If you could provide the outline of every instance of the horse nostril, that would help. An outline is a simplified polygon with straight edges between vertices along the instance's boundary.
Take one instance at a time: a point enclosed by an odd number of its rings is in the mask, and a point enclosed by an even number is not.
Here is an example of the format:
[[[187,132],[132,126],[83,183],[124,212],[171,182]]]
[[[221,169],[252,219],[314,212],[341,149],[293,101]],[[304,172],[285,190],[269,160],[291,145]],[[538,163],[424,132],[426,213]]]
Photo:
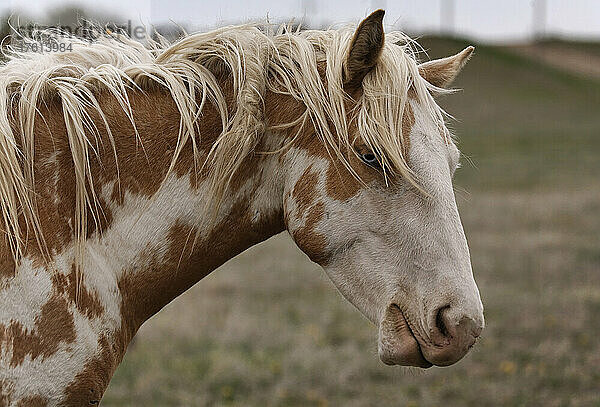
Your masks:
[[[464,356],[473,345],[483,329],[483,320],[469,310],[462,307],[458,307],[453,305],[446,305],[439,308],[432,309],[429,319],[431,346],[422,346],[421,349],[426,360],[438,366],[445,366],[454,363]]]
[[[465,314],[456,308],[447,305],[439,308],[435,312],[435,322],[432,321],[431,338],[436,344],[440,345],[449,344],[450,341],[459,340],[463,337],[468,337],[477,338],[480,334],[483,328],[482,323],[477,323],[475,318]]]
[[[445,320],[444,313],[451,306],[447,305],[438,309],[437,313],[436,314],[436,319],[435,321],[437,330],[443,337],[447,337],[450,336],[447,325]]]

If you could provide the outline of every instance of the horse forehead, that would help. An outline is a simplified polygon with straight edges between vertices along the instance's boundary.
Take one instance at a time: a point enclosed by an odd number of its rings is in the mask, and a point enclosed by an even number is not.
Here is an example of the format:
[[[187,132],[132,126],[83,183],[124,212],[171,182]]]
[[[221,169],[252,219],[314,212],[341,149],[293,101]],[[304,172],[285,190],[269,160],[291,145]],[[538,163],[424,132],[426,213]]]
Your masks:
[[[433,150],[439,150],[447,158],[452,162],[458,163],[460,152],[453,139],[451,133],[448,129],[443,119],[439,119],[433,115],[429,109],[415,97],[410,97],[407,106],[411,109],[406,111],[410,114],[410,121],[406,125],[408,131],[404,131],[405,124],[403,121],[403,134],[406,134],[406,143],[412,147],[406,154],[408,161],[415,156],[407,153],[421,152],[422,151],[427,154],[431,154]]]

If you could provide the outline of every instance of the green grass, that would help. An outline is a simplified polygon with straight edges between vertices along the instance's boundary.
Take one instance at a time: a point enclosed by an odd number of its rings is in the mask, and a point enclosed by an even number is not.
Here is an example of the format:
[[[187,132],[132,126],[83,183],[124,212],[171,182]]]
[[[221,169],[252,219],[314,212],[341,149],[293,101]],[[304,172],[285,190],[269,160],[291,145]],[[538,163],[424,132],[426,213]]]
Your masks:
[[[450,368],[433,368],[423,372],[380,364],[376,352],[376,330],[351,305],[341,298],[319,268],[309,262],[285,235],[278,236],[229,262],[173,303],[145,325],[118,370],[102,402],[106,406],[201,406],[208,405],[263,406],[600,406],[600,157],[600,83],[584,80],[495,48],[480,47],[456,84],[465,91],[443,98],[442,103],[458,120],[452,123],[463,151],[463,167],[456,175],[458,201],[471,250],[474,270],[485,306],[487,327],[481,340],[466,358]],[[464,44],[458,41],[425,38],[422,42],[435,57],[459,51]]]

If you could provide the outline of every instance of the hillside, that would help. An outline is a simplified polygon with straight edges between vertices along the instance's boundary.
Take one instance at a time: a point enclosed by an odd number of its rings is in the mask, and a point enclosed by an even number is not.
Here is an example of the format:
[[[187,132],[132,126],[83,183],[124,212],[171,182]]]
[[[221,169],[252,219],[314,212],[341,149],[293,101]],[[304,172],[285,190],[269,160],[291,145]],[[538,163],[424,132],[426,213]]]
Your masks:
[[[600,81],[584,78],[547,65],[540,61],[514,53],[509,48],[477,46],[473,57],[456,83],[456,87],[463,89],[459,94],[445,97],[442,103],[457,120],[452,125],[459,136],[463,152],[471,157],[478,170],[470,171],[467,167],[459,176],[459,181],[470,188],[496,189],[500,188],[519,189],[543,188],[554,189],[558,184],[573,188],[582,187],[600,171],[600,114]],[[467,42],[434,38],[425,38],[421,42],[432,58],[456,52],[466,46]]]

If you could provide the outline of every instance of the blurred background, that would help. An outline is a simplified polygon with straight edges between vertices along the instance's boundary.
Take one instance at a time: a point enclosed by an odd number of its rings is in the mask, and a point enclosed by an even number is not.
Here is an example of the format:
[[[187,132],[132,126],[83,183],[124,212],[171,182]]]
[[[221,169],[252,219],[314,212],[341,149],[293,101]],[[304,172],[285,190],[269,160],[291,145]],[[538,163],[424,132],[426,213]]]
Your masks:
[[[450,55],[473,43],[477,50],[455,85],[464,90],[439,101],[456,118],[448,123],[456,131],[464,159],[455,179],[457,198],[470,246],[475,276],[484,301],[487,327],[476,348],[455,366],[421,371],[385,366],[377,358],[376,329],[337,293],[322,271],[297,249],[286,234],[279,235],[233,259],[174,302],[143,326],[106,392],[103,406],[192,406],[215,405],[260,406],[600,406],[600,2],[589,0],[505,0],[501,2],[475,0],[351,1],[333,0],[195,1],[91,0],[65,4],[59,0],[0,1],[4,36],[8,17],[16,28],[28,24],[73,26],[81,18],[115,23],[127,29],[154,27],[172,36],[182,27],[192,31],[257,19],[275,22],[300,22],[314,28],[358,20],[374,9],[386,8],[386,28],[403,30],[417,38],[431,59]]]

